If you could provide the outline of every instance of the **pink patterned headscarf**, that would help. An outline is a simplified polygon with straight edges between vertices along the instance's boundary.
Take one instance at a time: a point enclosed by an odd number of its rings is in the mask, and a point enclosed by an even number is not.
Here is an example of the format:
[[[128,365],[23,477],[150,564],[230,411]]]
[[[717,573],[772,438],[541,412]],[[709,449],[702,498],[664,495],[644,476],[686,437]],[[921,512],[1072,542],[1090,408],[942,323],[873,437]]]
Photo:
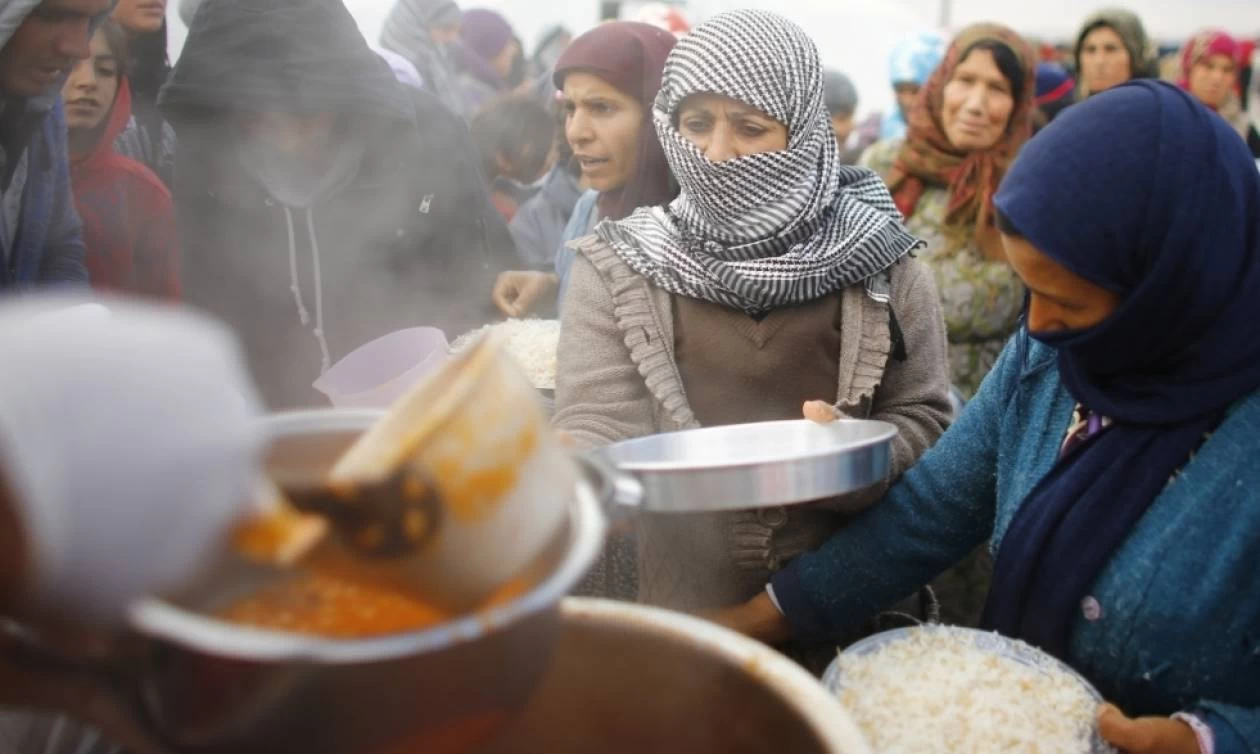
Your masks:
[[[1178,85],[1188,90],[1189,86],[1189,75],[1194,65],[1206,58],[1216,55],[1228,55],[1238,66],[1242,64],[1241,57],[1242,47],[1234,37],[1221,30],[1203,30],[1194,35],[1183,47]]]

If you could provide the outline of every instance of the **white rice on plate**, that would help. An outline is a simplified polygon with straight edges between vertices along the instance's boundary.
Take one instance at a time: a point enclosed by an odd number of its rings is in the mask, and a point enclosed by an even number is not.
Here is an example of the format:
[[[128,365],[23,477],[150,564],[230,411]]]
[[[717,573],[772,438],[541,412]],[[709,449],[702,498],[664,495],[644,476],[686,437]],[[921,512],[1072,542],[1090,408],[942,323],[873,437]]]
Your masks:
[[[1056,660],[1023,643],[967,629],[933,626],[905,630],[896,638],[862,652],[856,646],[838,657],[834,682],[839,699],[878,754],[987,754],[991,752],[1018,752],[1030,754],[1086,754],[1110,749],[1099,742],[1095,734],[1099,697],[1087,683]]]
[[[466,350],[491,331],[502,335],[508,352],[518,363],[535,388],[543,390],[554,390],[556,382],[557,349],[561,323],[557,320],[525,319],[511,319],[506,321],[486,326],[460,336],[451,345],[451,353],[459,353]]]

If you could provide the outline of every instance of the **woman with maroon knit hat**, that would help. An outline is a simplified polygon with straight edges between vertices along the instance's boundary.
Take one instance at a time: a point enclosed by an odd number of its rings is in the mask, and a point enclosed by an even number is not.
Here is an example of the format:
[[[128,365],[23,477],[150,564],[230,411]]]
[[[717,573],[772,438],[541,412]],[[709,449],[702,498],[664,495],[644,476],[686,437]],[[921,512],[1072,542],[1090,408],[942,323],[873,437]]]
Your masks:
[[[459,83],[462,90],[466,115],[470,118],[495,98],[520,86],[524,76],[524,59],[521,45],[510,23],[498,11],[476,8],[464,12],[458,41],[451,48],[452,57],[459,75]]]
[[[583,180],[590,190],[579,199],[567,226],[555,261],[556,273],[510,272],[501,276],[495,292],[496,303],[507,316],[521,316],[559,286],[561,299],[575,253],[567,244],[588,234],[601,219],[623,220],[638,207],[666,204],[678,194],[652,123],[651,108],[660,86],[665,61],[676,42],[675,36],[652,25],[632,22],[613,22],[599,26],[575,40],[557,62],[553,81],[562,92],[566,118],[566,138],[582,171]]]

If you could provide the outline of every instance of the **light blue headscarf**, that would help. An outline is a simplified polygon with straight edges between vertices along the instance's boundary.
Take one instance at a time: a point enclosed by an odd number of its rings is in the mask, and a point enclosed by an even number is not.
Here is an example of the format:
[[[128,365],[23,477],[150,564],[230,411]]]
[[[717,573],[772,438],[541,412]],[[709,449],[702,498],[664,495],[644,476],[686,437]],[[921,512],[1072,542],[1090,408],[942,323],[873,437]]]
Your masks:
[[[890,82],[892,86],[905,82],[913,82],[920,86],[924,85],[931,74],[941,63],[947,50],[948,40],[937,31],[922,31],[902,40],[894,48],[890,56],[889,67]],[[898,106],[891,116],[885,118],[882,124],[880,136],[881,140],[900,138],[904,137],[907,126],[904,115]]]

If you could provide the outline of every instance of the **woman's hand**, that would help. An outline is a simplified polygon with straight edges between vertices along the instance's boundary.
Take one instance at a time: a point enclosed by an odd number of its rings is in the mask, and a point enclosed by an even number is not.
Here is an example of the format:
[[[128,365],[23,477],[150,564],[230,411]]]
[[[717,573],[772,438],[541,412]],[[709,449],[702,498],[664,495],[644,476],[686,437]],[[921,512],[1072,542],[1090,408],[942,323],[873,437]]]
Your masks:
[[[1183,721],[1162,717],[1145,717],[1131,720],[1118,708],[1107,703],[1099,710],[1099,732],[1102,737],[1125,754],[1200,754],[1201,750],[1195,733],[1189,725]]]
[[[735,607],[703,612],[700,617],[754,639],[770,644],[779,644],[791,638],[792,631],[789,623],[770,598],[768,592],[763,592],[744,604]]]
[[[803,417],[818,424],[827,424],[843,418],[843,414],[832,404],[821,400],[806,401],[803,406]]]
[[[521,317],[530,312],[541,299],[555,291],[558,286],[558,280],[555,274],[532,271],[505,271],[498,276],[493,291],[493,299],[496,306],[505,316],[516,318]]]

